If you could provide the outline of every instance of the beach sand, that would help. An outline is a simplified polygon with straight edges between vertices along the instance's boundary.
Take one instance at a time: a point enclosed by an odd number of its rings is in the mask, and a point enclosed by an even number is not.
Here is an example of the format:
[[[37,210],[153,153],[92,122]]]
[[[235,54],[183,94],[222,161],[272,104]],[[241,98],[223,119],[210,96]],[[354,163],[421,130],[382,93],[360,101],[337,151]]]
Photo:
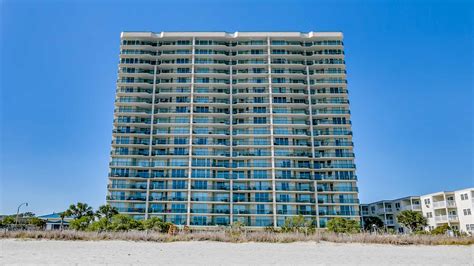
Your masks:
[[[126,265],[135,264],[180,265],[186,264],[191,265],[266,265],[270,264],[285,265],[321,265],[325,264],[370,265],[473,265],[474,261],[474,246],[402,246],[371,244],[347,244],[304,242],[276,244],[272,243],[240,243],[202,242],[178,242],[166,243],[119,241],[68,241],[1,239],[0,244],[0,264],[62,264],[80,264],[84,265],[99,264]]]

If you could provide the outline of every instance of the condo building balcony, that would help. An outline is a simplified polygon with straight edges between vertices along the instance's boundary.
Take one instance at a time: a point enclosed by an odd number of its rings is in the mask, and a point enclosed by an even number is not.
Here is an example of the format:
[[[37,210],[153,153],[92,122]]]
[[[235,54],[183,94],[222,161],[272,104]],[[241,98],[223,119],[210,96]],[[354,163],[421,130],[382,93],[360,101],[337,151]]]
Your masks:
[[[433,206],[435,209],[444,208],[456,208],[456,202],[453,200],[448,200],[444,201],[444,200],[442,201],[435,201],[433,202]]]

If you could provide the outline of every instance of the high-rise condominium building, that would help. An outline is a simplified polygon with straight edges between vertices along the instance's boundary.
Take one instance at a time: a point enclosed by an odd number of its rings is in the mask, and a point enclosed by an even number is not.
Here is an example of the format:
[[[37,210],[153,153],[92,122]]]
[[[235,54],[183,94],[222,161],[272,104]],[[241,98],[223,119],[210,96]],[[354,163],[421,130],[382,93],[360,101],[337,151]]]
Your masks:
[[[359,213],[351,126],[342,32],[233,32],[124,32],[121,37],[120,57],[115,106],[113,136],[107,201],[121,212],[139,219],[158,217],[176,224],[194,226],[227,225],[239,221],[248,226],[281,226],[288,217],[302,215],[319,227],[324,227],[330,218],[343,217],[359,220]]]

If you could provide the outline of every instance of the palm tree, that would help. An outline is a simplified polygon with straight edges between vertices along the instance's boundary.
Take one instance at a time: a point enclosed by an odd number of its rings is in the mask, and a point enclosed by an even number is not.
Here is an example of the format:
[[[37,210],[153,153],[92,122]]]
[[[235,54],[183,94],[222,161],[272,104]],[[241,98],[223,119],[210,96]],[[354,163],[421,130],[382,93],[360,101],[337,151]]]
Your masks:
[[[84,216],[93,216],[93,209],[88,204],[79,202],[76,204],[77,205],[71,204],[68,210],[66,210],[65,215],[74,217],[75,219],[79,219]]]
[[[109,222],[112,218],[114,215],[118,214],[118,210],[114,207],[108,204],[107,204],[99,207],[95,214],[99,219],[102,218],[106,218],[107,222]]]
[[[60,219],[61,219],[60,224],[60,228],[61,232],[63,230],[63,226],[65,217],[69,216],[68,215],[68,212],[66,211],[59,213]]]

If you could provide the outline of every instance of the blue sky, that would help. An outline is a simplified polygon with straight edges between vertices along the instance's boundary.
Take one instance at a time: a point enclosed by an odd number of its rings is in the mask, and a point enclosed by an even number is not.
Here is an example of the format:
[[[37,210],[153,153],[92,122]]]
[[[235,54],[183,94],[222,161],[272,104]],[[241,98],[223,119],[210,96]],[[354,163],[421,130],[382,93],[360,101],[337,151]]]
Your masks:
[[[363,202],[473,186],[473,4],[468,1],[402,1],[285,1],[162,1],[117,1],[50,1],[6,1],[1,5],[1,73],[1,160],[0,213],[14,213],[18,204],[25,201],[31,203],[26,210],[40,214],[64,210],[71,202],[84,201],[95,207],[105,202],[120,31],[344,31],[345,45],[360,197]]]

